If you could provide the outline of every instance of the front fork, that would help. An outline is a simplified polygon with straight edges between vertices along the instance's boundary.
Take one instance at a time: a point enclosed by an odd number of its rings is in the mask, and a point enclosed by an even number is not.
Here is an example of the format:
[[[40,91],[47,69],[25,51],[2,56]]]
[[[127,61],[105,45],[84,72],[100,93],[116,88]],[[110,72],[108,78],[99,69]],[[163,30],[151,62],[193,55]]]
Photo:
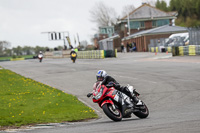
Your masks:
[[[102,102],[100,107],[102,108],[103,105],[107,103],[110,103],[112,106],[112,108],[115,112],[116,108],[112,100],[109,98],[109,99]]]

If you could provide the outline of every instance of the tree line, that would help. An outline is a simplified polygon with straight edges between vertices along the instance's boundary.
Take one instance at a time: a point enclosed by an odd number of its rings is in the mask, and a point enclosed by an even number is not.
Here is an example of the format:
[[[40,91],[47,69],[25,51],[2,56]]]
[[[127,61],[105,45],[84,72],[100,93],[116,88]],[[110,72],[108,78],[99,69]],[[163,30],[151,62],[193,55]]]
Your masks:
[[[39,53],[39,51],[44,51],[42,52],[49,51],[53,51],[62,50],[63,48],[63,46],[59,46],[54,48],[45,47],[37,46],[36,47],[26,46],[23,47],[19,46],[11,48],[10,49],[11,44],[9,42],[5,41],[0,41],[0,57],[10,56],[17,55],[15,56],[28,55],[34,55]]]
[[[176,21],[176,25],[187,27],[193,27],[200,26],[200,0],[170,0],[169,6],[167,6],[167,3],[163,0],[157,0],[156,5],[155,3],[156,8],[161,9],[161,10],[169,12],[170,11],[176,11],[178,12],[178,16]]]

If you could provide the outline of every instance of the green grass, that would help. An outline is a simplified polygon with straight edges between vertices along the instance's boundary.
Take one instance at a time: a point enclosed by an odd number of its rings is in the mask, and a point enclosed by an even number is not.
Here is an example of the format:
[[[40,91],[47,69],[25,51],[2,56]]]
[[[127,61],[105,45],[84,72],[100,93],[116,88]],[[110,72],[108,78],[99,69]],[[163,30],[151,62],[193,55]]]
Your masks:
[[[66,121],[77,121],[92,118],[96,118],[98,117],[94,110],[86,106],[82,103],[74,96],[65,93],[57,89],[44,84],[40,83],[28,78],[26,78],[6,69],[0,69],[0,126],[18,126],[30,124],[47,123],[56,123]]]

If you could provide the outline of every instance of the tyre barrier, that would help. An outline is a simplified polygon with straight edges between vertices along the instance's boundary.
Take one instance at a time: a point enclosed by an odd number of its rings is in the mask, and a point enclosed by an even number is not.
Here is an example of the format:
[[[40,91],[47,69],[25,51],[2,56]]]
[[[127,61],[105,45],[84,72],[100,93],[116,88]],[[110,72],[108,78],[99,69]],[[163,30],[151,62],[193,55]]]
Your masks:
[[[102,59],[108,57],[117,57],[117,49],[113,50],[99,50],[83,51],[77,51],[77,58],[80,59]],[[44,55],[45,58],[70,58],[70,52],[72,51],[68,50],[65,50],[65,51],[45,52]]]
[[[189,55],[196,55],[196,46],[194,45],[190,45],[189,48]]]
[[[158,48],[157,46],[155,51],[158,52]]]
[[[104,54],[104,50],[93,50],[91,51],[78,51],[77,54],[77,58],[82,59],[101,59],[105,58]]]
[[[171,47],[167,47],[167,50],[165,50],[169,52],[167,53],[171,53],[172,52],[172,48]]]
[[[154,47],[151,47],[151,52],[154,52]]]
[[[184,55],[184,48],[185,47],[181,46],[177,48],[179,48],[179,55],[182,56]]]
[[[172,53],[173,56],[179,56],[177,55],[182,56],[187,55],[191,56],[200,55],[200,45],[189,45],[187,46],[180,46],[174,47],[176,46],[170,47],[165,47],[165,48],[168,53]],[[157,48],[159,47],[151,47],[150,50],[150,52],[158,52]]]
[[[150,52],[162,52],[161,49],[160,51],[158,47],[151,47],[149,48]],[[171,53],[172,52],[172,48],[170,47],[165,47],[163,51],[166,51],[164,52],[168,51],[168,53]]]

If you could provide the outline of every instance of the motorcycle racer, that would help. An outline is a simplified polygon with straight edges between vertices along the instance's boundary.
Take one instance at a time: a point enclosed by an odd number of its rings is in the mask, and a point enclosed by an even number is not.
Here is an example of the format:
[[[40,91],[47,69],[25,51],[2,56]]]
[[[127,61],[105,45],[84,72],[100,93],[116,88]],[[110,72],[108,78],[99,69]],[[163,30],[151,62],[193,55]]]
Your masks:
[[[71,60],[72,60],[74,64],[77,57],[77,54],[74,49],[71,49],[70,56],[71,56]]]
[[[138,98],[133,94],[135,93],[130,92],[128,88],[125,86],[120,86],[120,85],[114,78],[107,74],[105,70],[99,70],[96,75],[97,81],[97,82],[102,81],[102,83],[101,84],[106,86],[109,87],[113,87],[117,90],[118,90],[123,93],[130,97],[132,99],[136,106],[142,105],[141,99],[140,101]],[[90,97],[90,93],[86,96]]]

